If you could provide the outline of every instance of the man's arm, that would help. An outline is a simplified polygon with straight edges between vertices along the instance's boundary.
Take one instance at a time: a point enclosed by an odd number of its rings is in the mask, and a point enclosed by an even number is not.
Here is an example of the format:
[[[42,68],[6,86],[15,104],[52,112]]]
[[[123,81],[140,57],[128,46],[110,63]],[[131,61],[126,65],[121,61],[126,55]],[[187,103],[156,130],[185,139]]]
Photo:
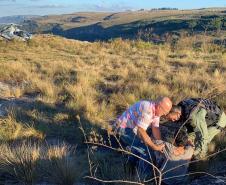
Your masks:
[[[163,152],[163,148],[166,146],[164,144],[158,145],[154,144],[150,137],[148,135],[146,131],[147,130],[142,129],[144,128],[138,127],[137,132],[138,136],[142,139],[145,144],[150,147],[154,150],[158,151]]]
[[[161,140],[161,134],[159,128],[160,127],[156,127],[152,126],[152,131],[153,137],[157,140]]]

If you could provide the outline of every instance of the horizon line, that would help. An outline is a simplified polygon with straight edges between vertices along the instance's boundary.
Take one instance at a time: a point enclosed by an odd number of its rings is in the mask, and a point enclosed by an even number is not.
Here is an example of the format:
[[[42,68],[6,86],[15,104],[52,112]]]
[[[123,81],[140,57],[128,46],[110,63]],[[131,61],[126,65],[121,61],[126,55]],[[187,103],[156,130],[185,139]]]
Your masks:
[[[76,11],[69,13],[53,14],[43,14],[37,15],[39,14],[34,15],[30,14],[20,14],[10,15],[0,16],[0,18],[8,17],[19,16],[43,16],[60,15],[66,15],[78,13],[116,13],[131,12],[148,11],[154,10],[159,11],[178,11],[186,11],[197,10],[214,9],[226,9],[226,6],[222,7],[208,7],[202,8],[186,9],[182,9],[173,7],[169,7],[153,8],[147,9],[143,8],[137,9],[130,9],[118,11],[102,11],[98,10],[86,11]],[[166,8],[166,10],[163,9]]]

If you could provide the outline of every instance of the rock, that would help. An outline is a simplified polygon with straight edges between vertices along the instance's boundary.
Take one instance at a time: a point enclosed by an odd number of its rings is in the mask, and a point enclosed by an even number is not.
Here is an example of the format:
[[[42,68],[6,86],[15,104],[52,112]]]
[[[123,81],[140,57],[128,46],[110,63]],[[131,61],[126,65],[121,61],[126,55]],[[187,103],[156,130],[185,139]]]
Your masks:
[[[23,89],[25,89],[30,86],[31,83],[25,80],[19,82],[11,80],[10,80],[6,82],[1,81],[3,82],[0,81],[0,97],[8,98],[9,97],[19,97],[21,96],[20,92],[21,93]],[[32,92],[35,96],[36,94],[39,95],[36,93],[40,93],[38,92]]]
[[[10,86],[8,84],[1,82],[0,83],[0,93],[3,94],[5,93],[3,92],[7,92],[10,91]]]
[[[19,40],[24,41],[30,40],[32,37],[33,36],[29,33],[25,31],[19,29],[18,26],[19,25],[12,24],[7,26],[6,26],[0,29],[0,36],[5,39],[7,40],[11,40],[15,39]]]

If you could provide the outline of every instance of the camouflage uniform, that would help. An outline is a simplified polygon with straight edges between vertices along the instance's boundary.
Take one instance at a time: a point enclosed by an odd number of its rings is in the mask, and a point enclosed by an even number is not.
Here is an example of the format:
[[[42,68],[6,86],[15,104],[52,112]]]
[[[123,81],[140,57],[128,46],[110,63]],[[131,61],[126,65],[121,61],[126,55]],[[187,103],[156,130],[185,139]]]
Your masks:
[[[195,149],[194,156],[197,158],[204,158],[206,155],[208,148],[207,144],[209,144],[214,137],[215,136],[221,132],[226,126],[226,118],[225,114],[221,108],[214,102],[210,100],[206,99],[196,98],[198,99],[188,99],[181,102],[178,105],[182,107],[182,115],[179,121],[185,123],[185,126],[189,134],[190,141],[191,139],[195,145]]]

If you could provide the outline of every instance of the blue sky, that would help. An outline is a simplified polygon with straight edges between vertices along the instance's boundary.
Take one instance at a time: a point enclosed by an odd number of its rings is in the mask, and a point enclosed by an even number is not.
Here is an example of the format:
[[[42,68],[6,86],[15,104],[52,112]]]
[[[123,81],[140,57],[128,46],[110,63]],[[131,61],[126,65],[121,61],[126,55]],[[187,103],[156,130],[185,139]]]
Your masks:
[[[21,15],[37,15],[58,14],[69,13],[81,11],[122,11],[130,9],[135,10],[143,8],[146,9],[166,7],[176,8],[183,9],[192,9],[212,7],[226,7],[226,0],[0,0],[0,16]]]

